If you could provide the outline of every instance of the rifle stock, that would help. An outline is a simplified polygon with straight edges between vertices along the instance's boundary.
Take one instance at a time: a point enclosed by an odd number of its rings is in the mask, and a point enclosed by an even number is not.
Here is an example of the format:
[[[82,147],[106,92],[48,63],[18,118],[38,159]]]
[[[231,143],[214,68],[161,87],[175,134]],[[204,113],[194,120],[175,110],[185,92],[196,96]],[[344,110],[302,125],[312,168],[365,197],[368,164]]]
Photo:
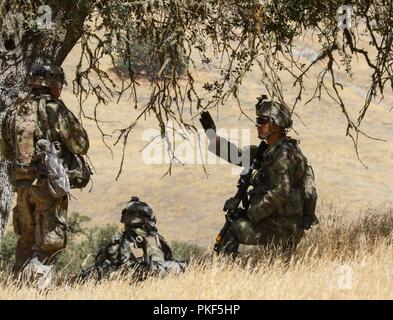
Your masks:
[[[268,146],[265,140],[262,140],[257,149],[255,156],[252,161],[251,165],[248,169],[247,173],[240,175],[237,185],[237,191],[234,197],[229,198],[225,203],[223,209],[226,213],[225,217],[226,221],[223,227],[218,235],[217,234],[216,241],[214,247],[214,251],[218,253],[221,249],[223,240],[226,234],[229,230],[231,221],[237,219],[247,210],[249,206],[249,202],[247,194],[248,189],[251,183],[252,173],[255,168],[259,165],[262,159],[262,156]],[[240,204],[242,203],[243,207],[241,209]]]

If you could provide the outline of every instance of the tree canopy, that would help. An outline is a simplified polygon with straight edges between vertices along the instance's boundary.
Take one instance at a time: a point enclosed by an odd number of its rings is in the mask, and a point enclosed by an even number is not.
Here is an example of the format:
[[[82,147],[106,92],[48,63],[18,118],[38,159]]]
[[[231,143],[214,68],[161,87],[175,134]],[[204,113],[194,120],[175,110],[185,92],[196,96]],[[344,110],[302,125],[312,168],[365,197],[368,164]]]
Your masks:
[[[36,58],[46,55],[53,57],[60,64],[75,44],[80,43],[82,50],[74,81],[74,91],[83,106],[83,102],[89,94],[95,95],[100,103],[106,104],[117,99],[125,93],[131,93],[133,106],[141,109],[141,113],[151,112],[155,115],[163,131],[166,119],[171,119],[186,127],[193,127],[183,120],[184,105],[191,102],[193,112],[216,106],[232,96],[237,97],[243,76],[253,67],[261,69],[261,79],[269,94],[294,109],[303,97],[303,81],[312,66],[318,63],[325,67],[315,81],[315,92],[308,101],[326,94],[341,108],[348,123],[347,134],[354,138],[361,132],[360,125],[372,100],[378,96],[383,99],[386,86],[393,88],[392,77],[392,1],[349,1],[345,4],[352,7],[351,24],[349,28],[340,28],[338,11],[343,2],[334,0],[318,1],[301,1],[289,0],[255,1],[215,0],[197,1],[163,0],[130,1],[120,0],[97,1],[7,1],[1,5],[0,24],[4,26],[6,19],[11,13],[24,15],[24,32],[18,39],[19,31],[11,28],[3,28],[1,52],[3,70],[9,65],[14,51],[24,48],[20,53],[22,58],[35,38],[42,38]],[[114,69],[119,68],[115,58],[120,54],[130,65],[133,59],[131,47],[136,43],[147,44],[147,55],[161,67],[156,76],[151,79],[151,94],[149,103],[140,107],[138,103],[138,81],[130,68],[128,77],[119,83],[101,68],[102,59],[110,57]],[[341,84],[337,82],[335,75],[337,68],[343,67],[348,74],[352,74],[351,64],[354,56],[359,56],[365,60],[372,73],[368,92],[357,119],[351,119],[340,96]],[[193,75],[190,67],[185,78],[180,79],[176,70],[185,57],[193,65],[197,56],[202,63],[208,65],[217,55],[222,58],[217,81],[204,84],[203,91],[210,92],[209,99],[200,99],[202,92],[195,88]],[[309,64],[300,63],[293,50],[295,42],[308,32],[313,32],[321,47],[317,58]],[[298,90],[298,97],[290,103],[284,95],[278,71],[286,71],[293,79],[293,84]],[[53,10],[53,29],[39,30],[35,22],[40,15],[38,8],[45,4]],[[134,125],[121,129],[119,138],[125,139]],[[16,43],[7,45],[12,49],[7,51],[3,43],[10,39]],[[170,68],[162,77],[162,70]]]

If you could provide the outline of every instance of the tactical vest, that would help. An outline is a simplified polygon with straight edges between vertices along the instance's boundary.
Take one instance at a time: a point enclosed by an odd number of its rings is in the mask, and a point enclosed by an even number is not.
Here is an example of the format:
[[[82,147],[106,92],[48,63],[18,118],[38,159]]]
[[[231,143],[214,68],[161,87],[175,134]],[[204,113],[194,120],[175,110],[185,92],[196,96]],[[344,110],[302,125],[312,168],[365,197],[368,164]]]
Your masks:
[[[37,99],[24,99],[6,115],[6,121],[5,125],[8,126],[9,139],[9,143],[13,148],[14,176],[15,180],[33,180],[36,176],[35,168],[32,165],[34,159],[38,118],[38,112],[40,101]]]
[[[35,159],[37,143],[40,139],[45,139],[49,141],[60,140],[58,136],[59,132],[62,134],[62,161],[68,172],[69,172],[71,188],[84,188],[90,180],[91,172],[90,168],[83,158],[79,154],[88,149],[88,140],[83,128],[72,113],[65,107],[61,100],[55,99],[48,95],[41,96],[30,96],[17,102],[16,106],[7,114],[3,126],[8,127],[9,144],[12,148],[12,159],[14,163],[14,180],[18,181],[23,180],[34,180],[37,176],[37,159]],[[51,102],[60,107],[54,111],[49,112],[47,104]],[[56,123],[53,122],[56,114]]]
[[[35,159],[36,151],[36,144],[38,140],[43,139],[51,140],[49,130],[46,110],[47,96],[30,96],[19,101],[6,117],[6,123],[2,125],[8,126],[9,142],[13,149],[14,178],[16,181],[25,180],[34,180],[37,176],[37,160]]]
[[[303,179],[303,190],[302,188],[304,201],[303,214],[303,226],[306,228],[312,227],[311,226],[320,223],[315,213],[316,209],[317,199],[317,194],[316,190],[314,172],[311,166],[308,164],[306,172]]]
[[[311,220],[317,223],[318,219],[316,218],[315,213],[317,195],[316,191],[313,171],[311,166],[309,166],[306,158],[301,151],[296,140],[289,138],[280,142],[275,148],[281,148],[287,150],[290,155],[290,160],[292,164],[293,186],[284,205],[277,208],[277,215],[270,217],[273,219],[280,217],[298,217],[302,219]],[[254,175],[252,181],[253,189],[249,192],[251,204],[259,203],[272,187],[272,183],[270,180],[269,169],[275,161],[274,154],[265,154],[261,166]]]
[[[296,144],[297,153],[302,157],[306,167],[305,173],[300,181],[300,188],[303,200],[303,226],[307,228],[311,227],[311,226],[319,223],[318,219],[315,213],[316,209],[317,199],[317,195],[314,172],[312,166],[308,164],[307,158],[303,154],[299,147]]]
[[[22,104],[17,107],[16,113],[16,117],[14,117],[15,125],[14,123],[15,137],[15,160],[23,164],[30,164],[34,155],[35,147],[35,133],[37,125],[38,117],[37,111],[38,109],[38,102],[35,100],[29,100]]]

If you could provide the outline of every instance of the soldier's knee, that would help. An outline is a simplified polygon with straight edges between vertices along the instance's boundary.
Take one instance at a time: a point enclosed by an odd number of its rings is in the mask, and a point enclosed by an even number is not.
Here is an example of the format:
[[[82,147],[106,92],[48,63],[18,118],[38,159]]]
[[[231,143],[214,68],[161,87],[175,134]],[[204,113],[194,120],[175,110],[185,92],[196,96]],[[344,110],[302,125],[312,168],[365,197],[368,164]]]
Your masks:
[[[250,245],[257,244],[260,235],[255,229],[252,223],[247,219],[241,218],[232,222],[231,227],[231,231],[232,233],[241,244]]]

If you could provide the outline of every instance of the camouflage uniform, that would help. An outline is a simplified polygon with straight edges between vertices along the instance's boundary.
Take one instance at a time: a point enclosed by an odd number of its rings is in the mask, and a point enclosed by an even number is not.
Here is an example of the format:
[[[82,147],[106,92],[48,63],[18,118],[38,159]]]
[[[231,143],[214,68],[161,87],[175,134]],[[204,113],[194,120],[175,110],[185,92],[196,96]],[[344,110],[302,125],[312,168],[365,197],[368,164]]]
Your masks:
[[[291,127],[292,123],[289,110],[279,103],[268,101],[266,97],[262,97],[256,106],[257,122],[264,120],[274,122],[281,130],[281,139],[277,142],[268,146],[262,156],[259,166],[255,167],[251,182],[252,188],[249,192],[249,208],[241,213],[238,219],[231,219],[229,230],[223,237],[218,251],[226,253],[236,253],[240,244],[251,245],[270,245],[276,248],[282,248],[285,253],[296,247],[305,230],[317,222],[314,212],[317,194],[315,189],[313,173],[299,147],[299,142],[286,136],[285,129]],[[257,153],[258,146],[249,146],[240,151],[237,146],[223,138],[219,138],[220,151],[216,147],[216,143],[209,144],[209,150],[226,160],[239,166],[248,165]],[[202,115],[201,122],[211,142],[216,138],[214,122],[209,115]],[[231,155],[238,155],[237,159],[232,159]],[[209,128],[214,130],[209,132]]]
[[[62,249],[66,247],[66,219],[68,204],[68,196],[55,197],[48,188],[47,177],[40,169],[36,154],[36,144],[39,139],[46,139],[51,142],[55,142],[59,157],[66,164],[72,158],[72,154],[86,155],[89,146],[88,135],[71,111],[67,109],[63,102],[46,93],[34,90],[28,96],[18,100],[14,106],[7,111],[2,123],[2,131],[1,148],[3,156],[13,162],[12,179],[17,196],[17,202],[13,212],[13,224],[15,233],[19,235],[16,250],[15,274],[18,274],[21,270],[33,257],[46,264],[50,264],[54,256]]]
[[[284,136],[282,140],[271,146],[264,152],[261,162],[262,166],[256,169],[252,179],[252,188],[249,192],[250,207],[244,216],[232,222],[229,235],[224,244],[226,251],[236,252],[239,244],[254,245],[281,244],[285,250],[295,246],[304,234],[304,230],[301,228],[303,220],[303,206],[304,202],[302,192],[303,178],[306,172],[307,161],[299,149],[298,141]],[[257,146],[250,146],[239,152],[240,158],[246,152],[250,152],[250,159],[254,157]]]
[[[79,280],[85,280],[94,275],[99,279],[109,276],[113,272],[121,270],[124,274],[132,272],[132,276],[136,279],[141,280],[150,275],[159,275],[163,276],[171,272],[177,274],[184,272],[186,265],[185,261],[180,261],[172,259],[172,252],[169,246],[162,236],[157,231],[155,227],[155,219],[152,215],[152,211],[148,212],[149,217],[145,221],[137,220],[124,219],[124,216],[130,214],[126,207],[123,211],[122,223],[125,223],[125,231],[114,238],[107,244],[100,249],[95,259],[94,265],[81,273]],[[131,205],[136,204],[145,208],[150,209],[146,203],[142,202],[134,196],[131,201]],[[135,211],[134,214],[141,214]]]

